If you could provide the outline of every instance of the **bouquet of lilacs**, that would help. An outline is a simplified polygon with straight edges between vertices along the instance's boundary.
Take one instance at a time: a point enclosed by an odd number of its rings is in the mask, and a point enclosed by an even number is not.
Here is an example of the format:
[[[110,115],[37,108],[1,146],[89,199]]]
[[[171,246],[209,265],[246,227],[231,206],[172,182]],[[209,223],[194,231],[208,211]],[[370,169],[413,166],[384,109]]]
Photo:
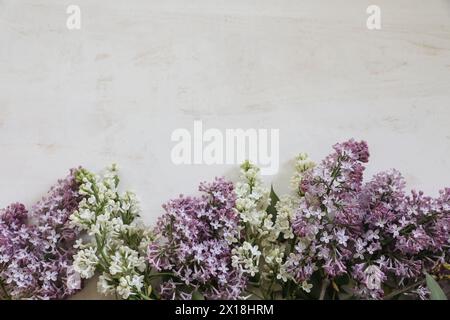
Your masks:
[[[74,258],[74,270],[79,273],[82,278],[88,279],[99,273],[98,286],[98,292],[107,295],[113,295],[117,298],[128,299],[150,299],[154,298],[152,291],[150,268],[145,257],[148,244],[151,239],[151,234],[139,218],[139,207],[135,196],[132,192],[118,193],[119,179],[116,166],[112,165],[101,177],[83,169],[77,172],[76,178],[81,187],[79,193],[83,196],[78,209],[70,217],[72,225],[84,231],[84,238],[79,239],[76,244],[77,251]]]
[[[369,155],[367,143],[351,140],[334,146],[334,152],[313,169],[305,172],[298,186],[302,198],[296,208],[295,218],[292,224],[296,243],[294,251],[290,253],[285,266],[291,280],[298,284],[309,284],[305,291],[305,285],[291,288],[289,296],[293,298],[337,299],[361,298],[365,299],[400,298],[411,296],[426,298],[429,294],[429,288],[425,287],[426,280],[433,281],[429,273],[439,277],[443,267],[449,261],[450,229],[450,189],[442,190],[438,198],[431,198],[414,191],[409,196],[404,192],[405,183],[400,173],[394,170],[378,174],[369,183],[363,184],[364,163],[368,161]]]
[[[58,182],[40,202],[33,206],[29,214],[24,205],[15,203],[0,211],[0,299],[61,299],[70,296],[81,289],[81,281],[73,267],[74,243],[78,236],[78,229],[73,227],[69,223],[69,217],[77,208],[81,198],[78,192],[78,184],[75,179],[77,170],[72,170],[69,176]]]
[[[111,166],[100,176],[80,167],[50,190],[49,194],[28,212],[22,204],[13,204],[0,211],[0,299],[61,299],[72,295],[82,287],[82,280],[98,276],[97,286],[100,293],[122,299],[392,299],[418,298],[446,299],[438,283],[450,278],[450,188],[442,190],[436,198],[426,196],[421,192],[405,192],[405,180],[397,170],[378,173],[369,182],[364,182],[363,175],[369,156],[367,143],[350,140],[334,145],[333,152],[317,165],[302,153],[296,159],[291,193],[278,197],[274,190],[263,183],[258,167],[246,161],[241,167],[239,180],[234,183],[221,177],[199,186],[200,196],[193,197],[182,195],[163,204],[164,213],[158,219],[155,228],[147,228],[140,219],[140,210],[135,195],[130,192],[119,193],[119,178],[116,166]]]

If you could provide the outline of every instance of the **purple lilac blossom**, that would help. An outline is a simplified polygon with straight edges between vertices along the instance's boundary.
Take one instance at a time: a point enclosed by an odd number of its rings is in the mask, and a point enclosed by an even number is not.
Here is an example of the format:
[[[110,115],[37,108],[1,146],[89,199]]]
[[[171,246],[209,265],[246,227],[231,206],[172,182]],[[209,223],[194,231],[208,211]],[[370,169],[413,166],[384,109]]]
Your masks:
[[[78,185],[75,179],[75,170],[72,170],[69,176],[59,182],[49,191],[48,195],[34,206],[29,214],[23,204],[13,204],[0,211],[0,298],[5,299],[61,299],[69,296],[81,289],[81,281],[72,268],[74,250],[73,246],[78,235],[78,231],[70,226],[68,218],[76,210],[81,199],[78,193]]]
[[[334,280],[340,276],[350,275],[355,284],[353,290],[354,295],[364,298],[379,299],[385,297],[385,292],[400,288],[412,288],[420,298],[424,296],[421,284],[424,270],[431,273],[441,265],[448,262],[450,219],[450,189],[444,189],[436,200],[421,193],[413,191],[408,197],[405,193],[405,181],[399,172],[395,170],[378,174],[368,184],[363,184],[364,163],[368,162],[369,153],[367,143],[351,140],[334,146],[335,152],[330,155],[316,168],[307,172],[300,185],[300,190],[305,196],[298,209],[293,225],[295,234],[299,240],[286,265],[287,270],[298,283],[309,280],[317,270],[322,277]]]
[[[298,283],[309,280],[317,268],[321,268],[327,277],[335,277],[347,273],[347,261],[352,258],[352,252],[349,245],[353,235],[361,232],[361,222],[363,217],[357,201],[357,196],[361,189],[362,183],[363,163],[368,161],[369,154],[366,142],[357,142],[351,140],[342,144],[334,145],[335,152],[324,159],[320,165],[305,173],[300,186],[300,192],[305,196],[298,209],[293,224],[294,234],[300,239],[286,264],[287,270]]]
[[[421,292],[421,284],[424,272],[433,273],[439,270],[443,264],[449,262],[450,234],[450,189],[441,190],[438,199],[425,196],[423,192],[412,191],[410,195],[405,194],[405,180],[397,170],[390,170],[376,175],[363,189],[361,195],[361,205],[364,212],[364,219],[363,223],[365,232],[358,239],[362,245],[358,247],[359,264],[365,266],[370,263],[378,268],[383,279],[384,287],[377,290],[372,289],[365,283],[360,281],[359,295],[364,297],[383,298],[385,288],[403,288],[412,286],[420,298],[425,297]],[[357,266],[352,273],[354,278],[359,280],[363,277]]]
[[[239,218],[235,206],[236,197],[232,183],[226,181],[222,178],[217,178],[213,183],[202,183],[198,189],[205,194],[200,197],[186,197],[182,196],[169,202],[163,206],[166,212],[159,219],[154,232],[161,237],[150,244],[148,251],[148,257],[150,265],[160,272],[168,272],[175,276],[161,284],[159,293],[163,299],[191,299],[194,292],[200,293],[207,299],[239,299],[246,285],[247,279],[238,269],[231,266],[231,259],[232,243],[239,238],[238,229]]]

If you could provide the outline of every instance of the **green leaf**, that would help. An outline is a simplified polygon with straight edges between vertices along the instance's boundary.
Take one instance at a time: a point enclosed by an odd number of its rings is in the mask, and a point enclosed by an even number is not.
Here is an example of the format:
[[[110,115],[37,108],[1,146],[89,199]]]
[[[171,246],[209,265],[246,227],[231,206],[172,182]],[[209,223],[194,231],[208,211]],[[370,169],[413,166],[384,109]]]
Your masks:
[[[272,215],[272,221],[275,222],[277,214],[276,205],[280,199],[279,198],[275,192],[273,186],[274,185],[271,185],[270,198],[270,205],[267,207],[266,212],[271,215]]]
[[[204,296],[200,293],[198,291],[194,291],[192,294],[192,300],[205,300]]]
[[[445,294],[439,285],[433,277],[427,273],[425,273],[427,286],[431,293],[430,299],[433,300],[447,300],[447,298]]]

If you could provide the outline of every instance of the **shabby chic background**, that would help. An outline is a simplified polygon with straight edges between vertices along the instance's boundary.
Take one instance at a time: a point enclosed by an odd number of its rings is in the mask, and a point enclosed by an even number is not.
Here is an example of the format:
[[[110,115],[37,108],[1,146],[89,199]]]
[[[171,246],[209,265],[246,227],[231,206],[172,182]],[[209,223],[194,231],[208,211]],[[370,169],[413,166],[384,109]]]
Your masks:
[[[352,137],[368,140],[373,155],[368,174],[395,166],[404,173],[410,186],[435,195],[438,189],[448,184],[450,161],[450,0],[344,0],[267,0],[187,1],[129,0],[125,1],[73,0],[0,0],[0,207],[19,200],[29,204],[37,200],[57,178],[64,176],[69,168],[80,164],[97,170],[114,161],[120,165],[125,184],[140,195],[146,223],[152,223],[161,212],[161,202],[180,193],[194,193],[197,182],[219,175],[236,176],[235,166],[175,166],[170,159],[172,130],[182,127],[192,130],[193,120],[202,120],[205,126],[217,128],[280,128],[280,171],[276,176],[266,177],[280,192],[287,191],[292,159],[299,151],[307,151],[313,159],[320,159],[328,153],[333,143]],[[381,7],[382,30],[368,30],[366,8],[373,3]],[[66,9],[71,3],[81,7],[81,30],[68,30]],[[79,297],[96,296],[87,289]]]

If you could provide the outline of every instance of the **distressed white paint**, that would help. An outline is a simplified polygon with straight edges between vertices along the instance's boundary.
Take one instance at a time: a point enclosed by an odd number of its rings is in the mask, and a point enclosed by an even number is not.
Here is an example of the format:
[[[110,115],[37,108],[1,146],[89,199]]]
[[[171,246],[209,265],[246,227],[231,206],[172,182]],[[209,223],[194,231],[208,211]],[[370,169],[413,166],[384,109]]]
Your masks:
[[[350,137],[365,139],[370,143],[372,156],[368,174],[395,166],[403,172],[410,186],[435,194],[439,188],[449,185],[450,144],[450,1],[446,0],[347,0],[343,1],[327,0],[292,1],[282,0],[165,1],[152,0],[104,1],[96,0],[0,0],[0,207],[17,200],[31,205],[59,177],[64,176],[70,167],[82,165],[95,170],[115,161],[122,167],[123,185],[133,189],[140,195],[146,223],[154,223],[162,202],[181,193],[194,193],[198,181],[224,174],[234,178],[237,169],[231,166],[175,166],[170,161],[171,133],[175,128],[192,127],[194,119],[201,119],[207,128],[280,128],[281,172],[273,178],[277,190],[287,191],[290,161],[297,152],[308,151],[314,159],[320,159],[328,153],[332,144]],[[367,7],[372,4],[380,5],[382,12],[382,30],[369,31],[366,27]],[[79,5],[82,13],[81,30],[68,30],[66,8],[71,4]],[[94,296],[95,284],[90,283],[92,289],[80,297]]]

